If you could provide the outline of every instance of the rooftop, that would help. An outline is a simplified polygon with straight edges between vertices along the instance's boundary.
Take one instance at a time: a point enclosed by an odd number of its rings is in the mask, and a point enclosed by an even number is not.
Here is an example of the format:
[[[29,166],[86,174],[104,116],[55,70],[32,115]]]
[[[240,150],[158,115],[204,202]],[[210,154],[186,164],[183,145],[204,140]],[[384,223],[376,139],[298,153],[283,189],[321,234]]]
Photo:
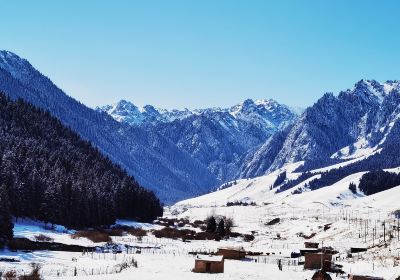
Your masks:
[[[223,260],[223,256],[219,256],[203,255],[197,255],[196,258],[196,260],[199,260],[213,262],[221,262]]]

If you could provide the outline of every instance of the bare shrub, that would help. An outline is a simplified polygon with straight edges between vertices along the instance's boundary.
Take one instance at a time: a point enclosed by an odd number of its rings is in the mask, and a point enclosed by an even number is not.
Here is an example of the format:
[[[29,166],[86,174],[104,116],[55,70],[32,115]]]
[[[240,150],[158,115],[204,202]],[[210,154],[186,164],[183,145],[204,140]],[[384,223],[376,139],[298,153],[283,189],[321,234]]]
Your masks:
[[[4,273],[3,277],[5,278],[3,279],[10,280],[17,280],[16,272],[12,270],[13,271],[8,271]]]
[[[113,228],[109,230],[108,229],[108,234],[111,236],[123,236],[124,234],[124,230],[121,228]]]
[[[90,240],[95,243],[104,242],[110,242],[112,241],[110,236],[107,232],[98,230],[88,230],[84,231],[79,231],[74,234],[71,235],[71,237],[75,239],[78,238],[86,238]]]
[[[131,227],[130,227],[126,230],[128,234],[138,237],[143,237],[147,235],[147,231],[141,228]]]
[[[225,231],[226,235],[230,235],[232,230],[232,226],[233,227],[235,226],[233,218],[225,218],[224,221],[225,227]]]
[[[235,238],[240,237],[243,235],[237,232],[231,232],[229,235],[229,236]]]
[[[164,228],[159,230],[155,230],[153,233],[155,237],[160,238],[165,238],[176,239],[181,238],[185,240],[187,240],[191,239],[192,238],[190,237],[195,235],[195,232],[191,230],[186,229],[180,230],[174,228],[166,227]]]
[[[254,235],[248,234],[244,234],[243,239],[245,242],[250,242],[254,240],[255,239]]]
[[[221,239],[221,238],[218,234],[214,233],[204,232],[200,232],[196,234],[194,238],[196,240],[213,240],[220,241]]]

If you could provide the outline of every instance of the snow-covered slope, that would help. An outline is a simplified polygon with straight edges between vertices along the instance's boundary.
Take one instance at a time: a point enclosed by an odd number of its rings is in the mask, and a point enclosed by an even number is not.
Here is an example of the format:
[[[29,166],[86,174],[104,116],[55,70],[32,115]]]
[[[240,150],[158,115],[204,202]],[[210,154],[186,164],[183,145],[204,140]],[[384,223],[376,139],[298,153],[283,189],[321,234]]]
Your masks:
[[[340,92],[338,96],[328,93],[306,110],[282,137],[277,137],[272,141],[268,141],[257,150],[247,156],[242,164],[241,177],[250,177],[259,176],[281,167],[285,164],[302,160],[307,162],[308,168],[320,167],[326,164],[367,155],[377,151],[386,141],[394,126],[399,122],[400,110],[400,83],[396,81],[389,81],[382,83],[372,80],[361,80],[355,84],[353,89]]]
[[[194,208],[215,207],[222,207],[226,206],[228,202],[254,202],[258,205],[275,205],[276,207],[299,208],[308,209],[326,207],[326,208],[357,207],[374,207],[391,211],[398,209],[399,207],[395,197],[400,194],[400,186],[370,196],[366,196],[360,192],[355,194],[350,191],[349,186],[351,182],[358,185],[361,178],[366,172],[358,172],[345,177],[331,185],[312,191],[304,185],[310,181],[321,177],[318,170],[310,171],[316,174],[300,182],[292,188],[282,192],[277,192],[277,188],[271,188],[280,173],[286,170],[287,180],[299,178],[300,174],[293,171],[304,163],[302,162],[289,164],[278,170],[267,175],[250,179],[243,179],[235,181],[232,186],[204,195],[194,198],[182,201],[177,203],[176,207]],[[390,172],[399,173],[400,167],[386,170]],[[292,193],[297,189],[301,189],[301,193]]]

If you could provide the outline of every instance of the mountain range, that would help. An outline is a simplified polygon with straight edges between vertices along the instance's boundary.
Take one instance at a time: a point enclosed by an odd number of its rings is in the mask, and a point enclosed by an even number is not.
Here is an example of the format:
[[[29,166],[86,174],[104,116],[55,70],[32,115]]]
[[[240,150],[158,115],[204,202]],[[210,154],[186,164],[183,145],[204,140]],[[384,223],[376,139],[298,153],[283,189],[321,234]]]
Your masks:
[[[115,104],[98,107],[98,111],[105,112],[120,122],[150,130],[154,129],[181,149],[206,166],[211,173],[221,182],[234,179],[238,176],[237,171],[240,166],[241,159],[252,149],[263,143],[276,132],[285,128],[299,116],[292,109],[273,100],[255,100],[248,99],[243,102],[229,108],[213,108],[190,110],[175,110],[157,109],[150,105],[139,108],[130,102],[122,100]]]
[[[124,169],[142,185],[152,190],[167,204],[208,192],[223,183],[242,178],[251,178],[268,174],[290,163],[303,162],[297,169],[302,172],[344,162],[359,161],[356,169],[392,168],[398,163],[398,154],[394,148],[399,139],[400,123],[400,83],[396,81],[378,82],[374,80],[360,80],[353,87],[338,94],[326,93],[313,105],[301,112],[270,99],[260,100],[249,99],[229,108],[217,108],[172,110],[160,109],[150,105],[139,107],[128,101],[122,100],[114,104],[91,109],[67,95],[27,61],[10,52],[0,51],[0,89],[12,99],[20,98],[47,111],[96,147],[106,156]]]
[[[172,201],[206,192],[213,186],[217,185],[218,181],[203,164],[195,160],[187,153],[178,148],[175,144],[168,140],[155,130],[143,129],[118,122],[106,114],[98,112],[84,105],[67,95],[48,78],[39,72],[26,60],[9,51],[0,51],[0,90],[4,92],[12,99],[22,99],[38,107],[48,111],[65,125],[77,132],[84,139],[89,141],[105,155],[124,169],[145,187],[155,191],[162,201],[168,203]]]

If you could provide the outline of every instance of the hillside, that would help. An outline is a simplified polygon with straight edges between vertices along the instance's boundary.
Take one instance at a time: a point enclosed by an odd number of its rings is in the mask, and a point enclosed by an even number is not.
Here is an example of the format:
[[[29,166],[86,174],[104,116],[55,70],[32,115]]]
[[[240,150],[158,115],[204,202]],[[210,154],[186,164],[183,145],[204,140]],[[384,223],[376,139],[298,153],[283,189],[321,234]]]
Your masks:
[[[67,95],[47,78],[38,71],[26,60],[8,51],[0,51],[0,90],[4,92],[13,100],[20,98],[40,108],[47,110],[64,124],[76,132],[84,139],[89,141],[114,162],[123,168],[143,186],[156,192],[162,201],[168,203],[207,192],[213,187],[218,185],[218,181],[203,164],[194,159],[187,153],[177,148],[176,145],[161,135],[157,130],[134,127],[116,121],[106,114],[97,112],[85,106]]]
[[[12,101],[0,93],[0,166],[2,211],[9,207],[10,214],[16,217],[26,217],[64,225],[72,227],[84,227],[114,224],[117,218],[131,218],[147,221],[151,221],[162,214],[162,208],[159,201],[152,192],[144,189],[130,176],[118,166],[114,164],[89,143],[82,140],[79,136],[48,113],[20,100]]]
[[[306,109],[304,113],[297,119],[293,125],[280,136],[266,142],[257,150],[247,156],[241,167],[240,177],[252,177],[259,176],[275,170],[291,162],[306,161],[303,170],[318,168],[350,159],[362,157],[390,146],[397,137],[400,112],[400,84],[396,81],[389,81],[382,83],[372,80],[361,80],[355,84],[354,88],[341,92],[336,96],[328,92],[312,106]],[[386,168],[383,166],[374,166],[378,168]]]

